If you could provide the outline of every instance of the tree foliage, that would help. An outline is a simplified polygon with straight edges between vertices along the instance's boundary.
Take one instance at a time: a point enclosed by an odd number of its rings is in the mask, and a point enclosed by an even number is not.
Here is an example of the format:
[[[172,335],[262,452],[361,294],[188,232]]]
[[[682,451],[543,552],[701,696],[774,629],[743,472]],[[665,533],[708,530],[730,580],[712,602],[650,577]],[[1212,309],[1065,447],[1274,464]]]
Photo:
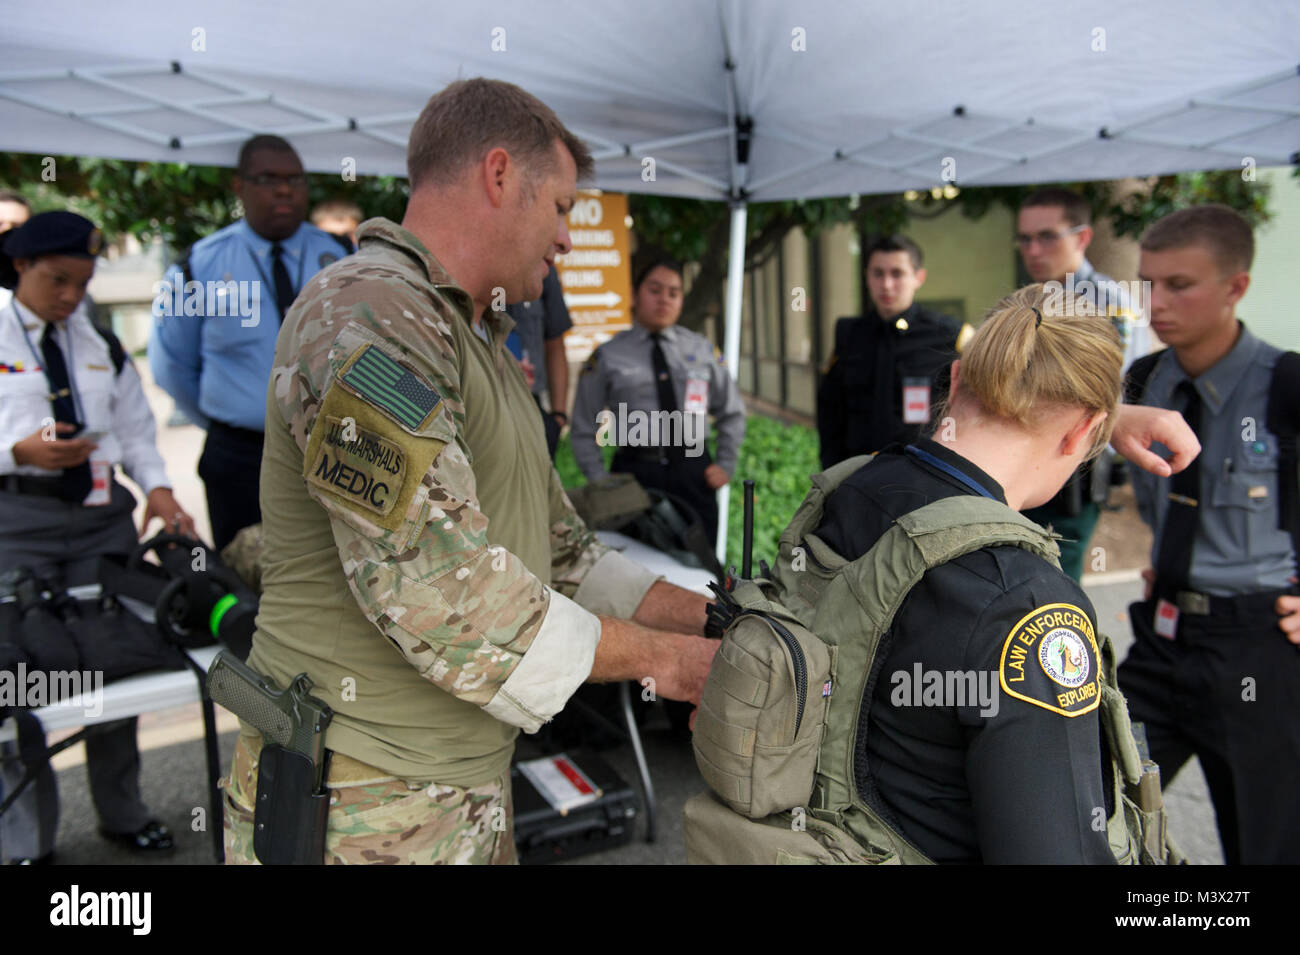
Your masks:
[[[213,166],[116,160],[87,157],[53,157],[52,167],[45,157],[28,154],[0,155],[0,185],[19,190],[31,200],[36,211],[67,208],[82,213],[102,227],[110,241],[127,233],[144,242],[160,237],[173,253],[238,219],[238,203],[231,190],[231,169]],[[327,198],[349,198],[361,207],[365,217],[380,216],[401,220],[408,194],[405,180],[397,177],[361,177],[345,182],[338,174],[308,174],[310,207]]]
[[[911,221],[937,217],[957,208],[966,218],[979,219],[997,205],[1015,210],[1026,195],[1045,184],[961,189],[948,199],[938,191],[916,194],[910,199],[902,195],[836,198],[750,205],[747,222],[746,268],[762,265],[792,229],[800,228],[810,239],[836,225],[847,224],[870,236],[902,231]],[[729,211],[723,203],[652,196],[631,196],[630,209],[639,239],[645,246],[699,266],[683,307],[683,324],[697,329],[707,315],[720,310],[729,258]],[[1136,237],[1155,220],[1175,209],[1198,203],[1220,202],[1239,210],[1256,226],[1268,220],[1268,183],[1246,179],[1238,169],[1151,177],[1134,193],[1115,193],[1115,183],[1104,181],[1059,184],[1079,191],[1091,204],[1095,219],[1109,219],[1120,236]]]
[[[160,236],[174,253],[235,220],[240,212],[230,188],[231,170],[213,166],[70,157],[43,157],[31,154],[0,154],[0,185],[19,189],[32,200],[35,209],[72,208],[101,225],[109,239],[128,233],[145,242]],[[978,219],[998,204],[1013,209],[1035,186],[964,188],[948,199],[938,190],[905,196],[899,194],[751,204],[747,218],[746,267],[763,265],[790,231],[799,228],[811,239],[835,225],[848,224],[869,236],[904,230],[912,220],[937,217],[958,208],[967,218]],[[683,308],[683,325],[698,329],[707,315],[720,312],[729,258],[729,208],[721,202],[633,194],[630,209],[643,253],[660,252],[699,266]],[[1268,185],[1248,179],[1238,169],[1151,177],[1137,193],[1117,195],[1111,182],[1065,183],[1089,199],[1096,217],[1111,220],[1120,236],[1135,236],[1161,215],[1193,203],[1222,202],[1242,212],[1256,225],[1268,220]],[[351,199],[369,216],[401,220],[409,191],[404,178],[363,176],[347,182],[336,174],[309,174],[310,204],[332,197]]]

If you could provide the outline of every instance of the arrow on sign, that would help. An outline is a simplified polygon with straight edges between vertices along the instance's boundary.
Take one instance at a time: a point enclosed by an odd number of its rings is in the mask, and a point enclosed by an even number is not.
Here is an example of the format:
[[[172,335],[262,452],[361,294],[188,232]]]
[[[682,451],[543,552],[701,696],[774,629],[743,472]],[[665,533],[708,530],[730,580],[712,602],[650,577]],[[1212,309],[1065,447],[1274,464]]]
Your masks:
[[[611,290],[603,293],[593,294],[565,294],[563,298],[567,307],[571,308],[586,306],[597,306],[612,307],[617,305],[622,301],[621,296]]]

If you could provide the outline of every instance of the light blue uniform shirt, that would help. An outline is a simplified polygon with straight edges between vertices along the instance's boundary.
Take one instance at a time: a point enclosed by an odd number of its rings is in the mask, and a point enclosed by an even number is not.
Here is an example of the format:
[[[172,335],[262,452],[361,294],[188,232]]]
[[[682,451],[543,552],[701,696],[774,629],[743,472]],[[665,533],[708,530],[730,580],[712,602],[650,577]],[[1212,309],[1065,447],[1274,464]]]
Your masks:
[[[189,418],[206,428],[211,420],[259,431],[264,429],[267,387],[281,321],[275,300],[270,241],[260,236],[243,219],[196,243],[190,253],[190,276],[200,287],[178,295],[182,280],[179,265],[170,266],[154,302],[155,323],[148,350],[151,370],[157,383],[168,392]],[[294,234],[280,243],[295,296],[318,270],[344,256],[344,248],[332,235],[304,222]]]

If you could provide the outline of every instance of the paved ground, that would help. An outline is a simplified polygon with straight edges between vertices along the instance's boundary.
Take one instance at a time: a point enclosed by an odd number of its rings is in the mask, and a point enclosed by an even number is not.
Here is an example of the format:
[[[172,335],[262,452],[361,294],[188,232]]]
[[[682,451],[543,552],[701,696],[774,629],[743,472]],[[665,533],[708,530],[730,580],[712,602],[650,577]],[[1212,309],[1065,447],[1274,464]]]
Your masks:
[[[141,717],[142,779],[148,803],[178,835],[178,850],[158,859],[144,860],[97,837],[79,745],[57,758],[62,808],[56,855],[57,864],[207,864],[212,861],[201,725],[196,705]],[[587,857],[578,861],[605,864],[660,864],[685,862],[681,831],[681,811],[686,799],[703,789],[689,746],[671,740],[661,716],[646,729],[645,743],[659,802],[658,839],[651,845],[638,839],[626,846]],[[1102,629],[1112,636],[1121,660],[1131,640],[1125,607],[1141,593],[1136,569],[1149,549],[1149,538],[1132,511],[1131,498],[1122,498],[1126,510],[1105,516],[1093,544],[1103,548],[1099,556],[1108,572],[1084,578]],[[1167,791],[1174,836],[1193,862],[1204,864],[1222,863],[1211,809],[1199,765],[1190,763]],[[202,487],[194,473],[203,433],[193,426],[166,427],[172,403],[147,381],[147,387],[159,424],[160,444],[181,503],[192,513],[206,537],[207,523]],[[630,783],[636,776],[629,747],[605,753],[604,758]],[[233,719],[223,713],[219,724],[227,729],[221,737],[223,767],[228,767],[234,742]],[[136,362],[147,379],[147,362]],[[643,832],[643,816],[637,820],[638,833]]]

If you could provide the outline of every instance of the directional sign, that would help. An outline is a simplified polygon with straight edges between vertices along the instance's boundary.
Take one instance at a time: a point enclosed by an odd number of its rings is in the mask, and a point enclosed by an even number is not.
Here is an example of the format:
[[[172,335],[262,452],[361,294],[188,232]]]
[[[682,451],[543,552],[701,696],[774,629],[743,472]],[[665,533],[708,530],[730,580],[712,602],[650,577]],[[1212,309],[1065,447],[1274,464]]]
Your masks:
[[[620,193],[580,193],[568,219],[572,251],[555,261],[567,306],[574,326],[565,339],[567,353],[571,361],[584,361],[594,348],[631,324],[631,280],[626,196]]]

